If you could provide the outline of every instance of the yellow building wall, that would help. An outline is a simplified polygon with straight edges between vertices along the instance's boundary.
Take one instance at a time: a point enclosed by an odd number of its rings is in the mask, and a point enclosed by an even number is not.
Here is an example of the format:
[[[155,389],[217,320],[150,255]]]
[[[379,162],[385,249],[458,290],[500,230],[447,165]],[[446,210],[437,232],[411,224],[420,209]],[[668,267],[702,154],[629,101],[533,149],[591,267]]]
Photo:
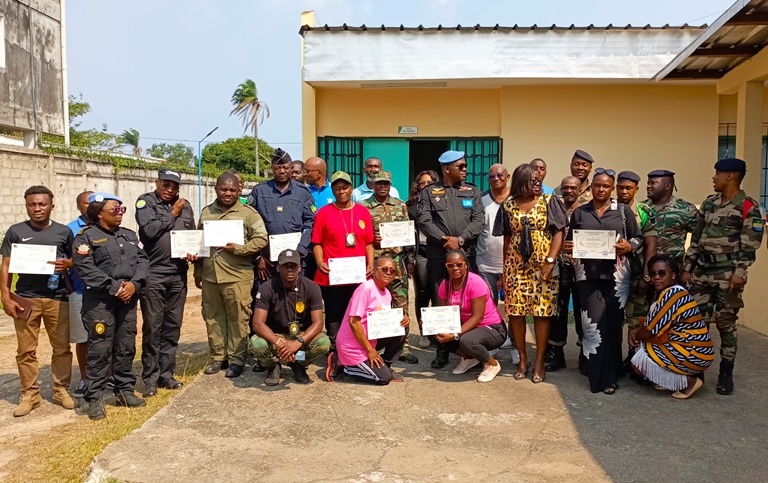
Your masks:
[[[723,95],[719,96],[720,113],[719,118],[719,123],[736,123],[737,117],[737,95]],[[768,90],[765,90],[763,97],[763,118],[764,122],[768,122]],[[735,136],[735,131],[731,134]]]

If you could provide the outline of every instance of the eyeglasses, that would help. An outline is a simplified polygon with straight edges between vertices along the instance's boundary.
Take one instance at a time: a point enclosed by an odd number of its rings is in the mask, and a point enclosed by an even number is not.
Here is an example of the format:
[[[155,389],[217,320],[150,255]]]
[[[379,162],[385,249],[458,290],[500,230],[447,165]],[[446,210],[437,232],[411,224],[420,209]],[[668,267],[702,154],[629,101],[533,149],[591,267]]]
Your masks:
[[[670,272],[666,270],[660,270],[658,271],[649,271],[648,273],[651,278],[655,278],[657,275],[662,278],[668,276],[666,275]]]
[[[420,180],[419,182],[418,180],[418,185],[421,186],[425,186],[433,184],[433,182],[424,180]]]
[[[321,169],[308,169],[304,168],[303,171],[303,172],[308,174],[309,173],[316,171],[321,171]]]
[[[615,171],[611,169],[598,168],[595,170],[595,174],[598,175],[604,174],[610,177],[615,177],[616,172]]]
[[[493,174],[489,174],[488,176],[488,180],[491,181],[495,179],[500,180],[504,179],[506,175],[503,174],[503,173],[499,173],[494,175]]]
[[[386,275],[396,275],[398,270],[394,267],[377,267],[378,270],[381,270],[382,273]]]
[[[465,267],[467,263],[461,262],[457,262],[459,263],[446,263],[446,268],[450,270],[455,269],[460,269]]]
[[[126,213],[127,209],[125,206],[118,206],[114,208],[110,211],[115,215],[121,215]]]
[[[455,164],[454,167],[461,171],[466,170],[468,165],[466,163],[462,163],[460,164]]]
[[[169,181],[161,181],[161,185],[164,190],[168,190],[177,191],[179,190],[179,186],[177,183]]]

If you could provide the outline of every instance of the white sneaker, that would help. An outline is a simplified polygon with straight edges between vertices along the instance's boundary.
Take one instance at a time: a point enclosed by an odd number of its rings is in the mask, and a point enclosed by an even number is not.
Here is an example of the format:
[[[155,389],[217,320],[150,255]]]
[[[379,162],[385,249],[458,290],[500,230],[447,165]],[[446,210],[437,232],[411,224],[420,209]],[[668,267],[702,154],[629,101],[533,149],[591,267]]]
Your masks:
[[[486,364],[483,370],[476,381],[480,382],[491,382],[496,376],[500,371],[501,367],[497,360],[497,364],[495,366]]]
[[[519,352],[516,347],[511,350],[511,357],[512,363],[516,365],[520,363],[520,356]]]
[[[500,348],[503,349],[512,349],[513,346],[510,338],[507,338],[503,344]]]
[[[452,371],[453,374],[458,375],[465,373],[472,368],[480,364],[479,360],[473,358],[469,359],[462,359],[458,365]]]

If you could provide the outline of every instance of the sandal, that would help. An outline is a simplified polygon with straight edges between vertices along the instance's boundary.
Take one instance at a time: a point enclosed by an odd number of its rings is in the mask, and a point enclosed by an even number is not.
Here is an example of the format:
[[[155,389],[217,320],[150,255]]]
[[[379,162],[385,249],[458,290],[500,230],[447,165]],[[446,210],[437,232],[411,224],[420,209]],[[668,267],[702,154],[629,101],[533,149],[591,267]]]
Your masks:
[[[543,382],[545,379],[546,372],[541,376],[537,376],[533,375],[531,379],[534,384],[537,384]]]
[[[654,389],[658,391],[668,391],[668,389],[664,387],[659,385],[655,385]]]
[[[518,371],[513,376],[515,380],[522,380],[526,378],[527,378],[527,373],[532,363],[528,362],[524,372],[520,373],[518,368]]]
[[[688,399],[703,386],[703,382],[700,379],[696,378],[694,385],[691,391],[687,394],[680,391],[676,391],[672,393],[672,397],[676,399]]]
[[[615,394],[616,390],[618,389],[618,385],[617,384],[613,384],[613,385],[606,387],[603,391],[603,393],[607,395],[611,395]]]

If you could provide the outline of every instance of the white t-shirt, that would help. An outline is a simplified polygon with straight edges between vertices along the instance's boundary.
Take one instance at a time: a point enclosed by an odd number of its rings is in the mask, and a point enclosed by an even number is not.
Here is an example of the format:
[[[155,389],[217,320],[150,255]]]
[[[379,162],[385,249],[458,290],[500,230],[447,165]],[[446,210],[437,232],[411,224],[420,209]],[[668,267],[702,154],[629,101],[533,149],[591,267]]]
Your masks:
[[[499,274],[503,273],[503,236],[494,237],[492,234],[494,222],[501,205],[495,202],[489,190],[482,195],[482,201],[485,208],[485,217],[484,226],[478,238],[476,249],[476,261],[480,272]]]

